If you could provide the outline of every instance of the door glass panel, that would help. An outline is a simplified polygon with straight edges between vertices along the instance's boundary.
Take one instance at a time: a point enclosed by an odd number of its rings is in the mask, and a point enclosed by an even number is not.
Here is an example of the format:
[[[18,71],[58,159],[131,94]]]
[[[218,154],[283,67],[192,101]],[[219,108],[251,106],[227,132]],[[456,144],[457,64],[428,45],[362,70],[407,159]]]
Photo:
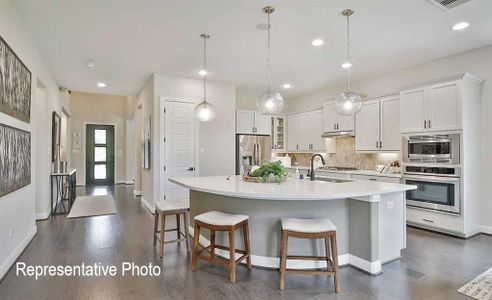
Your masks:
[[[106,160],[106,147],[94,147],[94,161],[97,162],[105,162]]]
[[[98,164],[94,165],[94,179],[106,179],[106,165],[104,164]]]
[[[94,132],[95,144],[106,144],[106,130],[96,129]]]
[[[414,185],[418,186],[416,190],[407,191],[406,194],[408,200],[439,204],[444,205],[453,206],[455,201],[454,196],[454,185],[449,183],[444,183],[426,182],[418,181],[406,180],[406,184]]]

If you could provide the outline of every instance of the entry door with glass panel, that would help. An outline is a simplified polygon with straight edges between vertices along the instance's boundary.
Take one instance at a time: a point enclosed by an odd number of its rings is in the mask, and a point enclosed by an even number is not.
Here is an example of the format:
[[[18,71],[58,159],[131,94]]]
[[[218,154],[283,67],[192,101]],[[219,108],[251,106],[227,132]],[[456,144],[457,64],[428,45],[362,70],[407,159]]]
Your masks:
[[[87,125],[86,140],[86,185],[109,185],[114,184],[114,125]]]

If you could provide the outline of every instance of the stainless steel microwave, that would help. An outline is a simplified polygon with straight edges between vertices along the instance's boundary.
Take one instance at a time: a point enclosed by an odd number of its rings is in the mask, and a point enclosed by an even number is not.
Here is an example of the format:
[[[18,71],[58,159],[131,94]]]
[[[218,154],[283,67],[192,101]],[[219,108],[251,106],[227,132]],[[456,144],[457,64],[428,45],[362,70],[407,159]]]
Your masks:
[[[409,163],[414,162],[436,163],[459,164],[460,162],[460,133],[455,134],[410,135],[403,135],[402,156],[403,162]]]

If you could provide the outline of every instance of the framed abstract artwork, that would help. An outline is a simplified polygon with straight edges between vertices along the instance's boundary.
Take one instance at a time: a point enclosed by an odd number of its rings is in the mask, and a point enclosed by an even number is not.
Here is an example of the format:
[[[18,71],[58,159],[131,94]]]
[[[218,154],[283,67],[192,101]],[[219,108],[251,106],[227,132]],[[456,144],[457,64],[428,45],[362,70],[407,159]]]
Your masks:
[[[58,152],[59,150],[61,135],[61,117],[54,111],[53,110],[52,117],[52,162],[55,162],[59,154]]]
[[[31,183],[31,137],[30,132],[11,127],[0,123],[0,197],[19,189]]]
[[[15,53],[7,44],[4,39],[0,35],[0,111],[28,123],[30,122],[31,96],[31,73]]]

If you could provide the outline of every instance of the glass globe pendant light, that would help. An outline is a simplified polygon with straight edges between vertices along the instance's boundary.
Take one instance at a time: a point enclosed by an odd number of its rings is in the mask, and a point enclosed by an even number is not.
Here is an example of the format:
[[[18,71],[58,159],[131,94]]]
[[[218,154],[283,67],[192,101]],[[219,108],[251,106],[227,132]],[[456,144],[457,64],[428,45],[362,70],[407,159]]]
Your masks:
[[[203,88],[204,92],[203,101],[196,106],[194,110],[196,118],[203,122],[207,122],[213,120],[216,116],[216,109],[212,104],[207,101],[206,88],[206,79],[207,75],[206,72],[203,76]],[[211,37],[206,34],[201,34],[200,37],[202,37],[204,41],[204,64],[203,66],[205,71],[207,71],[207,65],[206,54],[207,56],[206,47],[206,40]]]
[[[267,73],[266,80],[267,90],[258,96],[257,101],[257,108],[262,114],[267,115],[273,115],[277,114],[281,112],[284,106],[284,100],[282,96],[279,92],[273,91],[271,89],[271,79],[270,56],[271,35],[270,30],[271,27],[270,22],[270,14],[274,12],[275,8],[270,6],[263,8],[263,12],[267,14]]]
[[[351,73],[350,68],[346,68],[348,69],[347,83],[347,90],[337,97],[335,104],[336,110],[339,114],[344,115],[353,115],[359,112],[362,106],[362,97],[358,94],[351,91]],[[350,63],[350,16],[353,15],[354,11],[350,9],[346,9],[341,14],[347,18],[347,59],[345,63]]]

